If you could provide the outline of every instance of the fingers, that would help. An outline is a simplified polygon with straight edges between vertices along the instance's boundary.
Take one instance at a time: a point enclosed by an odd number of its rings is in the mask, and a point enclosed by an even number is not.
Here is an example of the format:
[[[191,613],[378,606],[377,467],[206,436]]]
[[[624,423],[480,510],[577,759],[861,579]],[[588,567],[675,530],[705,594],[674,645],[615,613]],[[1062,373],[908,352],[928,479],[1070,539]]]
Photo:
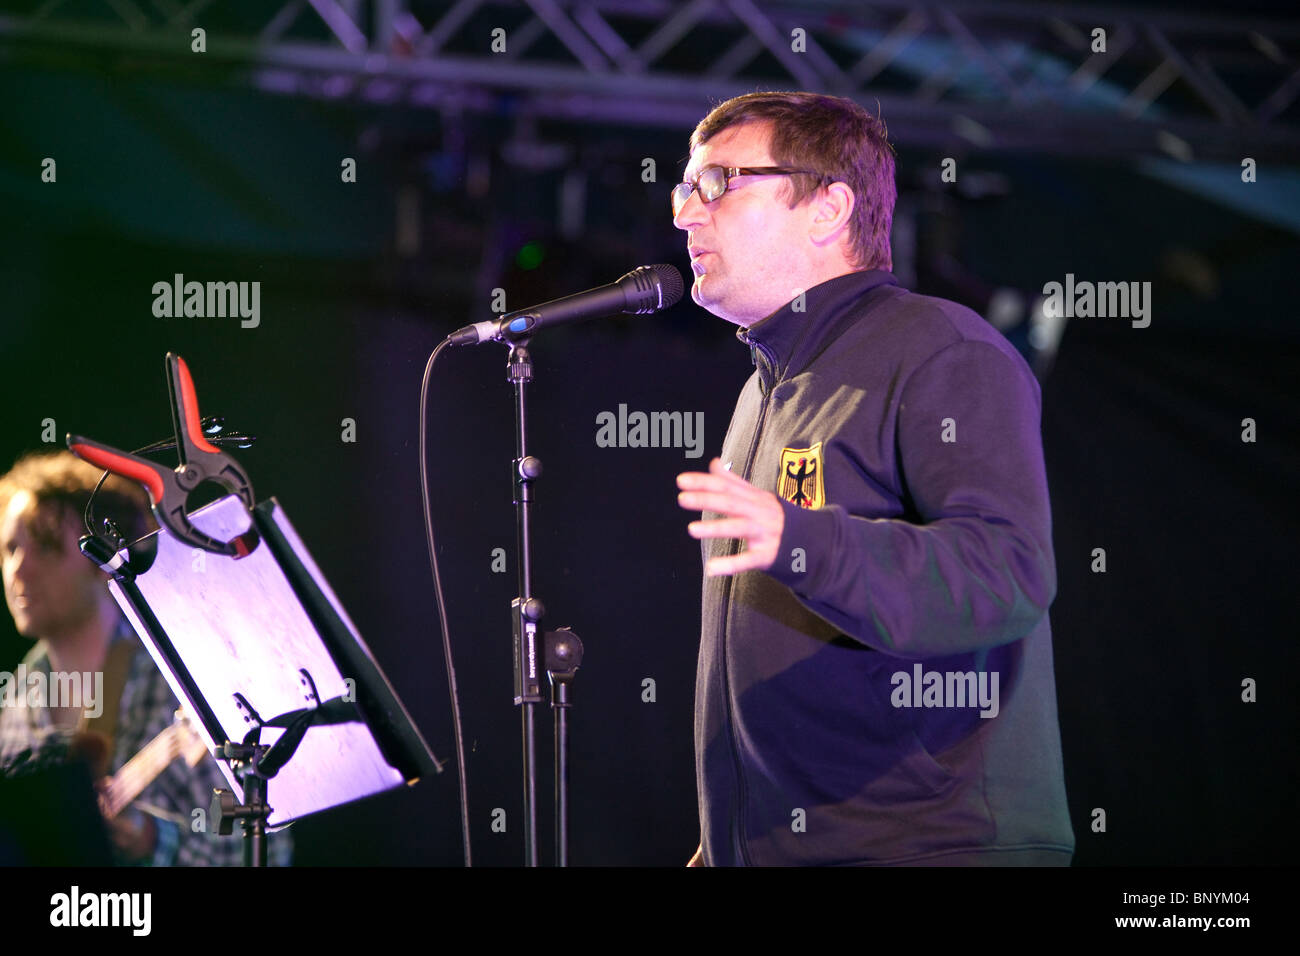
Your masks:
[[[729,516],[756,517],[763,512],[763,501],[761,496],[752,496],[740,495],[732,491],[693,491],[678,493],[678,504],[686,510],[701,511],[708,511]]]
[[[718,457],[710,460],[708,472],[684,472],[677,476],[678,487],[684,490],[709,489],[718,490],[727,488],[756,490],[753,485],[726,468]]]
[[[690,472],[677,475],[679,505],[685,509],[718,514],[726,517],[689,522],[688,531],[692,537],[738,539],[741,543],[741,551],[733,555],[712,557],[706,562],[705,573],[709,576],[727,575],[749,570],[766,570],[774,560],[783,525],[783,512],[775,495],[758,488],[726,469],[719,458],[710,460],[708,472]]]
[[[771,558],[765,558],[756,552],[745,551],[735,555],[710,558],[705,564],[705,574],[709,577],[729,575],[751,570],[764,570],[771,565]]]
[[[720,458],[713,458],[709,464],[709,474],[725,480],[725,481],[746,487],[753,487],[745,479],[731,471],[728,467],[723,464]]]
[[[710,473],[694,472],[682,473],[677,476],[678,487],[683,490],[678,495],[678,504],[686,510],[711,511],[727,515],[756,516],[762,513],[767,494],[743,479],[727,471],[719,459],[715,458],[709,463]]]
[[[688,523],[688,533],[694,538],[746,538],[760,533],[762,529],[749,519],[745,518],[729,518],[704,521],[696,521]]]

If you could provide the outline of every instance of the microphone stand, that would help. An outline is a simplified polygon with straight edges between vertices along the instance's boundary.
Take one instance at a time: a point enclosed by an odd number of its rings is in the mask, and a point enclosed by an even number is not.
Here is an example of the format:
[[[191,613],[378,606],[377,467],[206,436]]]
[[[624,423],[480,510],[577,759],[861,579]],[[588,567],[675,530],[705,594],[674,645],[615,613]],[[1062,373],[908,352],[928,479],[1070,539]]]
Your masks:
[[[509,343],[508,380],[514,385],[516,421],[516,453],[512,463],[517,534],[519,596],[512,601],[514,665],[514,703],[521,707],[525,832],[525,866],[538,866],[536,803],[536,741],[535,708],[542,700],[538,648],[539,622],[544,614],[543,603],[531,594],[531,524],[532,482],[542,474],[542,461],[527,454],[526,429],[526,386],[532,379],[532,364],[527,335]]]
[[[582,662],[583,646],[580,638],[568,627],[553,631],[544,634],[546,667],[551,686],[551,703],[554,721],[554,773],[556,866],[568,867],[568,726],[567,713],[572,705],[568,691]]]
[[[519,580],[519,595],[512,602],[515,704],[521,707],[525,832],[525,866],[538,866],[536,795],[536,705],[542,702],[539,658],[544,665],[551,685],[555,727],[554,758],[556,866],[568,866],[568,736],[567,713],[571,705],[568,690],[582,662],[582,640],[568,628],[541,634],[539,623],[545,612],[542,603],[531,591],[531,522],[532,482],[542,474],[542,461],[527,453],[526,385],[532,380],[532,360],[525,337],[509,343],[508,380],[514,385],[516,402],[516,456],[513,461],[514,501],[516,507]]]
[[[526,438],[526,386],[532,379],[532,363],[528,345],[531,335],[542,326],[618,312],[650,313],[677,304],[684,290],[681,273],[671,265],[640,266],[620,278],[617,282],[459,329],[446,338],[450,345],[471,345],[494,339],[509,345],[508,380],[515,386],[516,448],[512,466],[518,554],[518,596],[512,600],[514,703],[521,707],[525,832],[525,866],[538,866],[536,804],[536,744],[535,707],[543,701],[539,671],[539,656],[545,657],[548,676],[552,683],[556,738],[556,820],[557,862],[562,866],[567,865],[567,711],[571,706],[568,691],[582,657],[581,641],[566,628],[547,636],[539,631],[545,608],[531,591],[531,524],[532,482],[542,474],[542,461],[528,454]],[[539,655],[538,637],[546,644]]]

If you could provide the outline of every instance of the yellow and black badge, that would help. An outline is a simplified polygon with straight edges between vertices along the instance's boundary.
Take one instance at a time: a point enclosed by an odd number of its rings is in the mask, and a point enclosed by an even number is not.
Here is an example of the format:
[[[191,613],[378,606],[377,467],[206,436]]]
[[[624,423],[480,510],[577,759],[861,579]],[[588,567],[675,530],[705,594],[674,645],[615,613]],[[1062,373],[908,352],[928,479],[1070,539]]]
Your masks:
[[[800,507],[819,510],[825,503],[823,471],[822,442],[818,442],[810,448],[802,449],[783,448],[781,457],[778,496]]]

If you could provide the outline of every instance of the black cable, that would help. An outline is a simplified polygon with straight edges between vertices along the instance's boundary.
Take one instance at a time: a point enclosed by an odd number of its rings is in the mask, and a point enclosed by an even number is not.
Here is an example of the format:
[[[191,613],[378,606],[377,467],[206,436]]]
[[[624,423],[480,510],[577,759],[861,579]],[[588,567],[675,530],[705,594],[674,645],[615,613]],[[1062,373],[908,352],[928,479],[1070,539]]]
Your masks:
[[[96,484],[86,502],[83,512],[83,523],[88,534],[96,537],[98,536],[93,527],[93,502],[95,497],[109,476],[111,471],[105,470]],[[117,550],[118,545],[113,550]]]
[[[426,439],[427,435],[427,394],[434,362],[450,341],[444,340],[435,347],[426,365],[421,386],[419,421],[419,456],[421,488],[426,535],[443,643],[452,711],[460,785],[460,799],[465,866],[472,867],[467,789],[467,771],[465,759],[460,706],[445,608],[435,548],[427,469]]]

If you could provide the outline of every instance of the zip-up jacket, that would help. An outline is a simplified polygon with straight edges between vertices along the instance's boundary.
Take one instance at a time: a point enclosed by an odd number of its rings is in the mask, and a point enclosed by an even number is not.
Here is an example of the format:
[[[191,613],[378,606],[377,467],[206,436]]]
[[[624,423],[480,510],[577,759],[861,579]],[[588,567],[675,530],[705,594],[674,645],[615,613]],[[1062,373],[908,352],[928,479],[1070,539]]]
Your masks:
[[[1039,385],[1017,351],[976,313],[953,302],[908,292],[888,272],[870,269],[826,281],[737,335],[750,349],[755,371],[741,393],[720,457],[734,473],[781,498],[785,525],[771,569],[704,579],[695,720],[696,763],[702,846],[705,864],[1069,864],[1075,843],[1065,797],[1048,609],[1057,589],[1041,437]],[[736,552],[736,540],[704,539],[703,558]]]

